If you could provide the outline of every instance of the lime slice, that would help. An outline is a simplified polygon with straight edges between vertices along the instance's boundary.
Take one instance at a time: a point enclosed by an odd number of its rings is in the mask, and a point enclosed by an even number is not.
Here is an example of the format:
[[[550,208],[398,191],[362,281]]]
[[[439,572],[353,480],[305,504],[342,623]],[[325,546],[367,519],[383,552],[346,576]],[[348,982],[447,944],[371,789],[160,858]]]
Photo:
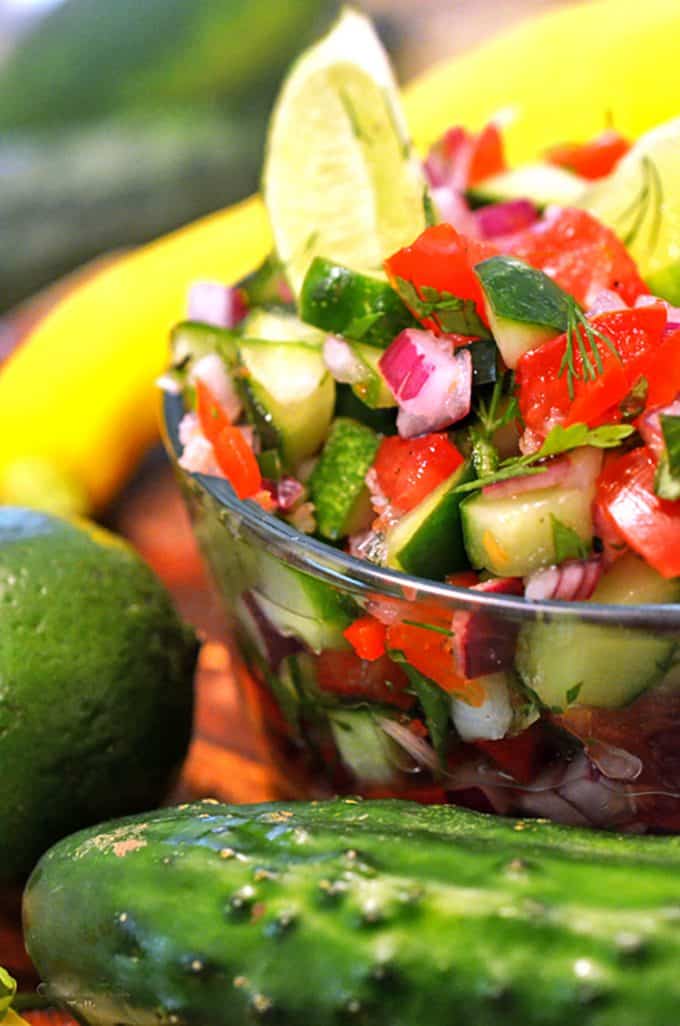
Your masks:
[[[680,303],[680,117],[659,126],[642,136],[612,174],[588,190],[579,203],[615,230],[637,262],[641,273],[653,291],[675,304]]]
[[[297,295],[310,262],[317,254],[356,270],[376,273],[387,255],[413,241],[426,225],[424,202],[425,185],[420,166],[412,155],[409,138],[389,60],[367,17],[346,8],[328,35],[299,58],[284,83],[271,119],[264,173],[264,194],[278,253],[285,266],[290,285]]]

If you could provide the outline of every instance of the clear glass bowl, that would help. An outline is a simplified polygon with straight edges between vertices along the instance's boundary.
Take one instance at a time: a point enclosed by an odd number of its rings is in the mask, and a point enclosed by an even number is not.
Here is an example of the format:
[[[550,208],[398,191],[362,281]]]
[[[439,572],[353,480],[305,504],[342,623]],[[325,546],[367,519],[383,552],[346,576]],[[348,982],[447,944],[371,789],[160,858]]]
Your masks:
[[[201,549],[210,567],[231,619],[243,696],[262,727],[293,797],[318,797],[335,793],[406,797],[423,802],[447,802],[510,815],[539,816],[566,823],[632,831],[680,832],[680,673],[674,667],[680,630],[680,605],[608,605],[593,603],[528,602],[522,597],[489,594],[419,579],[366,562],[300,533],[251,502],[238,501],[227,481],[180,470],[178,425],[184,410],[180,397],[165,396],[166,447],[177,469]],[[435,664],[453,669],[454,625],[458,633],[471,630],[484,686],[457,694],[455,673],[450,694],[422,675]],[[341,633],[364,610],[390,624],[391,647],[403,655],[366,662],[357,659]],[[537,705],[526,681],[539,680],[543,704]],[[587,706],[580,697],[581,688],[603,697]],[[564,695],[563,704],[545,704],[546,695]]]

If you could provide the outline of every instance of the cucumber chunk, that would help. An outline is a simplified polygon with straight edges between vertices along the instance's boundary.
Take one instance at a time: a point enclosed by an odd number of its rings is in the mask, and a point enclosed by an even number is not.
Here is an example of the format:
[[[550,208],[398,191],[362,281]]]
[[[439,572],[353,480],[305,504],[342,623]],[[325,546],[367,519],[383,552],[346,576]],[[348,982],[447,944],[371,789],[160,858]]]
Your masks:
[[[403,762],[403,755],[393,740],[383,731],[370,712],[359,710],[338,710],[330,713],[329,717],[333,735],[341,760],[359,781],[375,784],[387,784],[395,775],[400,758]]]
[[[361,379],[350,386],[355,394],[364,404],[373,409],[383,409],[397,406],[396,400],[383,375],[378,365],[384,350],[375,346],[358,342],[347,342],[350,348],[362,368],[363,373]]]
[[[247,338],[277,342],[308,342],[322,345],[324,336],[317,329],[306,324],[293,313],[283,308],[257,308],[247,315],[241,325],[242,334]]]
[[[396,407],[388,408],[372,408],[366,405],[355,393],[349,385],[336,382],[336,394],[335,417],[348,417],[366,425],[382,435],[393,435],[397,433],[396,422]]]
[[[362,274],[317,256],[309,267],[300,293],[300,316],[309,324],[328,332],[344,336],[349,339],[384,348],[406,327],[418,326],[408,308],[387,281]]]
[[[569,310],[573,300],[544,273],[512,257],[496,256],[476,264],[475,271],[484,292],[486,312],[493,335],[505,363],[511,369],[515,369],[520,358],[525,353],[567,330]]]
[[[587,183],[581,176],[552,165],[541,162],[522,166],[487,178],[470,190],[467,195],[470,202],[474,206],[525,198],[530,200],[540,209],[552,204],[567,206],[577,203],[584,191]]]
[[[333,423],[321,455],[308,482],[311,498],[315,506],[318,533],[328,539],[335,541],[365,526],[366,516],[370,517],[370,499],[365,483],[365,476],[372,463],[379,444],[379,439],[376,433],[366,426],[348,418],[338,418]]]
[[[239,344],[239,381],[249,419],[258,431],[263,449],[278,449],[286,469],[294,470],[301,461],[315,454],[322,445],[331,421],[335,400],[335,383],[326,368],[319,348],[308,343],[276,342],[248,339]]]
[[[271,305],[280,307],[285,306],[293,310],[293,304],[290,300],[290,290],[287,284],[281,262],[273,252],[253,271],[240,281],[238,286],[249,308]]]
[[[422,577],[442,581],[447,574],[470,568],[463,543],[460,508],[463,496],[455,491],[458,486],[472,479],[474,475],[470,462],[465,462],[446,480],[411,511],[403,516],[386,535],[386,565]]]
[[[221,357],[228,366],[233,366],[236,361],[240,333],[234,330],[220,328],[194,321],[183,321],[174,326],[170,335],[170,342],[172,369],[185,380],[192,366],[201,358],[215,353]]]
[[[610,708],[625,706],[644,691],[660,682],[671,665],[677,644],[673,638],[657,636],[645,631],[613,626],[602,626],[557,620],[550,623],[535,622],[524,626],[519,634],[516,665],[524,683],[549,709],[562,710],[573,704]],[[680,599],[680,580],[666,580],[636,555],[628,554],[617,561],[601,580],[592,597],[593,602],[624,604],[676,602]]]
[[[572,529],[589,550],[593,532],[591,508],[594,488],[567,488],[557,485],[549,488],[497,498],[481,492],[465,499],[461,505],[461,517],[465,547],[470,561],[475,568],[487,570],[497,576],[522,577],[556,562],[554,535],[554,519]]]

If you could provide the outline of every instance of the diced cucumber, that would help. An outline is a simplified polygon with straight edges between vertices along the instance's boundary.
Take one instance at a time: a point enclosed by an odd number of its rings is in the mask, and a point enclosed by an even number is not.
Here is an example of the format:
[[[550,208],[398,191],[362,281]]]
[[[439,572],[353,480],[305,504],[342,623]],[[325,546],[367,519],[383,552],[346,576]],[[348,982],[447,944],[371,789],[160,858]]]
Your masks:
[[[495,256],[476,265],[474,269],[482,287],[487,315],[494,338],[506,365],[511,369],[515,369],[520,358],[526,352],[567,330],[569,311],[573,301],[552,279],[542,272],[512,257]]]
[[[465,462],[446,480],[412,510],[403,516],[386,535],[386,562],[388,566],[422,577],[442,581],[446,575],[469,567],[462,536],[460,511],[462,495],[454,491],[458,486],[472,479],[473,471],[470,462]]]
[[[277,449],[266,449],[257,454],[257,460],[262,476],[272,481],[278,481],[281,477],[283,473],[283,468],[281,460],[281,455]]]
[[[263,261],[261,265],[239,282],[239,288],[245,299],[249,308],[272,305],[280,307],[285,306],[292,310],[294,305],[290,299],[290,291],[286,281],[281,263],[276,255],[272,253]]]
[[[409,310],[388,282],[378,277],[370,277],[317,256],[309,267],[300,293],[300,314],[304,321],[324,331],[340,335],[350,340],[358,341],[384,348],[405,328],[418,325]]]
[[[308,482],[311,498],[315,506],[318,533],[329,540],[337,540],[365,526],[366,514],[370,515],[370,499],[365,483],[365,476],[372,463],[380,441],[374,431],[362,424],[348,418],[338,418],[333,423],[320,457]]]
[[[307,343],[279,343],[262,340],[242,340],[239,346],[239,381],[249,419],[258,431],[263,449],[278,449],[286,469],[293,470],[302,461],[318,451],[327,433],[335,403],[335,383],[326,368],[319,348]]]
[[[498,375],[497,346],[493,339],[480,339],[469,344],[468,348],[471,356],[473,377],[472,382],[473,387],[479,387],[496,382]]]
[[[593,530],[591,509],[593,497],[593,488],[567,488],[556,485],[552,487],[498,498],[481,492],[466,498],[461,505],[461,517],[465,547],[470,561],[475,568],[487,570],[497,576],[522,577],[556,562],[554,538],[554,519],[572,529],[586,546],[590,547]]]
[[[467,193],[468,198],[474,206],[525,198],[531,200],[539,209],[549,205],[568,206],[577,203],[588,183],[580,176],[568,171],[546,163],[535,163],[526,165],[486,178]]]
[[[396,401],[394,396],[379,368],[378,363],[384,351],[378,347],[358,342],[349,342],[348,344],[354,355],[363,368],[363,376],[359,381],[352,384],[353,391],[362,402],[369,407],[375,409],[389,408],[396,406]]]
[[[282,635],[296,638],[317,652],[326,649],[343,649],[349,646],[342,633],[356,617],[357,611],[351,599],[334,587],[307,574],[285,565],[277,559],[265,553],[259,553],[260,565],[257,584],[254,593],[265,614]]]
[[[400,759],[403,760],[403,755],[395,743],[378,724],[370,712],[361,710],[333,710],[329,716],[334,739],[342,761],[359,781],[374,784],[386,784],[395,776]]]
[[[240,333],[236,330],[219,328],[199,322],[185,321],[177,324],[171,331],[170,340],[172,367],[175,372],[180,372],[184,378],[193,365],[202,357],[217,353],[228,366],[233,366],[236,360]]]
[[[241,325],[242,334],[247,338],[251,339],[278,342],[307,342],[321,345],[324,338],[323,334],[313,327],[299,319],[295,314],[283,308],[260,308],[255,309],[246,316]]]
[[[349,417],[366,425],[382,435],[391,435],[396,434],[396,407],[388,408],[371,408],[358,398],[350,386],[346,384],[336,383],[336,393],[335,416]]]
[[[602,626],[557,619],[551,623],[535,622],[524,626],[519,634],[516,665],[524,683],[549,708],[562,710],[574,704],[616,709],[627,704],[643,691],[659,683],[670,667],[677,644],[673,638],[635,629],[613,626]],[[680,581],[665,579],[635,555],[627,554],[617,561],[602,578],[592,597],[592,602],[622,604],[677,602],[680,598]]]

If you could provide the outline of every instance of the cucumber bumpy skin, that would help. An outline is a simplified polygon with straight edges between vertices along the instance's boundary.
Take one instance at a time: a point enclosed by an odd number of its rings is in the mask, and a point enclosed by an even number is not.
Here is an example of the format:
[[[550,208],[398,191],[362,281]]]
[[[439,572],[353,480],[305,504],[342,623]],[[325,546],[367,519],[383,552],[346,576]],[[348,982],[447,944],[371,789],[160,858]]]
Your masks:
[[[599,834],[533,821],[504,820],[443,806],[423,807],[404,802],[346,800],[327,802],[233,807],[205,802],[118,821],[63,840],[43,858],[29,882],[24,899],[28,949],[53,998],[70,1006],[87,1023],[103,1026],[288,1024],[391,1026],[645,1026],[674,1026],[680,1013],[680,838],[641,838]]]

